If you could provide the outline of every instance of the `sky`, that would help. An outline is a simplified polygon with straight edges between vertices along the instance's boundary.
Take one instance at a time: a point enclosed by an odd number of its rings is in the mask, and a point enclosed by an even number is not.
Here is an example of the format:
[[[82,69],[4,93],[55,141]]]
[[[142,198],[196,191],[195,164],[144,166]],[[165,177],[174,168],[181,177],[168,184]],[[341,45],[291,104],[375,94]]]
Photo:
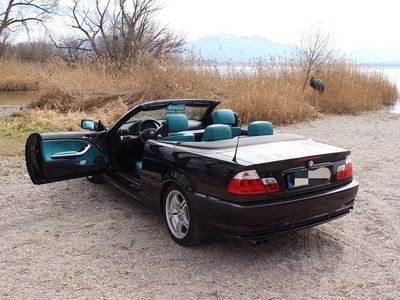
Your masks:
[[[276,0],[272,1],[262,0],[200,0],[158,0],[163,9],[156,15],[161,24],[167,24],[171,29],[183,33],[189,41],[209,35],[229,34],[239,36],[259,35],[274,42],[294,44],[298,45],[301,35],[308,32],[314,27],[321,27],[323,31],[331,35],[334,48],[345,51],[351,51],[368,48],[389,49],[400,51],[400,1],[392,0],[367,1],[355,0],[322,0],[318,1],[312,0]],[[56,17],[48,27],[53,34],[60,35],[67,35],[68,31],[65,25],[65,17]],[[63,6],[70,4],[72,0],[60,0]],[[95,0],[84,0],[90,3]]]
[[[260,0],[247,0],[243,1],[231,0],[164,0],[163,9],[160,13],[160,19],[162,23],[169,24],[170,28],[185,33],[188,40],[193,40],[206,35],[229,34],[238,36],[253,35],[259,35],[275,42],[297,44],[303,33],[309,32],[311,28],[317,26],[322,27],[324,31],[331,34],[335,48],[346,51],[364,48],[393,48],[400,51],[400,1],[392,0],[367,1],[349,0],[321,1],[309,0],[276,0],[272,1]]]

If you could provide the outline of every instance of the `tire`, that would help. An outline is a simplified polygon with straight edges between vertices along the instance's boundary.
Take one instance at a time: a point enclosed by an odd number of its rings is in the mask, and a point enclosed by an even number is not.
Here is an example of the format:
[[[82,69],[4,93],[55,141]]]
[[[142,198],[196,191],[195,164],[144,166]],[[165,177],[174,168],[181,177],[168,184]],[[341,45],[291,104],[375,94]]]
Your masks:
[[[95,184],[100,184],[105,182],[105,181],[102,176],[103,175],[90,175],[92,176],[87,176],[87,180],[92,183]]]
[[[163,213],[169,234],[174,241],[180,245],[185,246],[192,246],[200,244],[205,240],[206,236],[204,229],[199,221],[190,199],[185,192],[183,188],[176,184],[172,184],[167,190],[164,195],[163,208]]]

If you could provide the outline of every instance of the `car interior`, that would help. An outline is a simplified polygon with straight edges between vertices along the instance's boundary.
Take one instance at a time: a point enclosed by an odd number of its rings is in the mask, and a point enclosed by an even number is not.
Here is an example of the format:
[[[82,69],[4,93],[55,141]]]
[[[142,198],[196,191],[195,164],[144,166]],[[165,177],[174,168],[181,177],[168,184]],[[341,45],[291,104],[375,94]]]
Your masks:
[[[267,121],[259,121],[251,122],[246,129],[241,128],[239,119],[237,114],[229,109],[219,109],[212,112],[211,117],[203,111],[204,115],[198,114],[193,114],[193,110],[183,105],[170,105],[166,108],[152,113],[148,113],[138,118],[133,118],[121,126],[118,131],[119,141],[115,157],[119,157],[115,161],[118,171],[127,176],[139,179],[142,168],[142,158],[145,141],[149,139],[154,139],[171,143],[186,143],[191,144],[210,143],[225,140],[232,139],[239,136],[244,137],[253,137],[273,134],[273,127],[271,123]]]

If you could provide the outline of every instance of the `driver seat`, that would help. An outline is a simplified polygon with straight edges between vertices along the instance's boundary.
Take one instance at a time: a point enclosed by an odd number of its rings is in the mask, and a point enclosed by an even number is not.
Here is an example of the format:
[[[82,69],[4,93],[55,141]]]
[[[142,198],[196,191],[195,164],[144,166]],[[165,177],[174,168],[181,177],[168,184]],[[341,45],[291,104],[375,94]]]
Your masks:
[[[166,121],[168,128],[168,135],[163,137],[158,138],[161,140],[170,141],[193,142],[195,141],[195,137],[193,133],[181,132],[189,129],[189,122],[187,116],[184,114],[171,114],[166,117]]]
[[[168,135],[163,137],[163,136],[158,137],[159,140],[167,141],[190,142],[195,142],[195,137],[193,133],[189,133],[181,132],[189,129],[189,124],[187,116],[183,114],[171,114],[166,117],[166,122],[168,126]],[[142,169],[142,161],[136,161],[135,166],[137,172],[139,173]]]

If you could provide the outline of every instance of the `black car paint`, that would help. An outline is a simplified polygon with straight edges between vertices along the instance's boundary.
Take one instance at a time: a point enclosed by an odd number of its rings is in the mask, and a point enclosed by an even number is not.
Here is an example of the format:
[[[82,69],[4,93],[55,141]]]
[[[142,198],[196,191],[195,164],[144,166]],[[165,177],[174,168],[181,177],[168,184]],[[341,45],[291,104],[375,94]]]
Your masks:
[[[194,200],[193,202],[196,206],[196,210],[202,214],[200,218],[207,220],[207,225],[212,228],[214,232],[244,237],[260,238],[269,234],[284,231],[290,231],[295,229],[308,227],[325,222],[346,214],[353,208],[354,200],[358,190],[358,183],[354,182],[332,188],[318,191],[314,191],[303,195],[299,195],[273,200],[268,199],[254,203],[235,203],[221,199],[198,193],[191,194]],[[257,226],[250,225],[260,221],[265,222]]]
[[[143,175],[153,180],[170,178],[169,171],[173,170],[185,177],[188,183],[189,191],[197,191],[195,192],[207,191],[207,195],[236,203],[240,203],[251,202],[255,203],[275,199],[280,199],[284,201],[286,197],[306,194],[312,191],[329,189],[352,182],[352,177],[342,181],[336,181],[336,172],[337,166],[344,164],[349,151],[345,151],[340,153],[321,155],[320,159],[314,159],[315,163],[315,168],[327,164],[332,165],[332,180],[330,186],[303,188],[289,191],[284,188],[279,192],[275,194],[266,194],[247,196],[238,196],[230,193],[226,190],[230,180],[238,173],[245,170],[262,167],[262,171],[258,171],[261,177],[273,177],[277,179],[281,187],[286,186],[285,177],[285,173],[291,170],[305,167],[305,160],[298,161],[297,159],[286,161],[280,161],[268,164],[268,170],[264,166],[244,165],[233,162],[232,159],[218,153],[218,151],[202,151],[198,149],[196,152],[190,152],[186,147],[182,147],[178,144],[161,142],[152,140],[147,142],[143,154]],[[156,197],[162,196],[158,194]]]
[[[190,197],[202,223],[217,232],[245,237],[259,237],[272,232],[285,231],[315,225],[345,214],[352,209],[359,185],[352,178],[342,181],[335,181],[337,166],[344,163],[349,151],[325,154],[313,159],[316,167],[328,164],[333,168],[331,185],[314,188],[304,188],[290,191],[286,189],[285,172],[298,168],[306,168],[307,157],[273,162],[262,165],[236,163],[222,151],[195,149],[191,151],[177,143],[152,140],[145,142],[143,153],[143,169],[138,180],[119,174],[116,163],[115,151],[125,143],[118,137],[118,129],[138,111],[144,109],[152,109],[173,104],[204,104],[206,100],[211,106],[201,121],[204,127],[211,123],[211,113],[220,102],[213,100],[186,99],[186,100],[168,100],[149,102],[135,107],[124,116],[110,129],[99,132],[33,134],[28,138],[26,150],[26,158],[29,175],[35,184],[57,181],[52,179],[46,179],[43,173],[37,147],[39,139],[62,139],[66,137],[88,140],[110,159],[109,164],[96,166],[80,174],[74,173],[70,176],[64,176],[58,180],[64,180],[94,174],[103,173],[106,180],[123,190],[141,202],[160,208],[164,192],[171,183],[177,183],[185,189]],[[247,196],[236,196],[227,191],[227,184],[238,172],[256,168],[261,177],[275,177],[281,187],[281,191],[273,195],[267,194]],[[255,221],[266,221],[264,225],[257,227],[249,227],[245,225]],[[140,142],[138,138],[128,142],[138,146]],[[281,151],[285,151],[284,144]]]

